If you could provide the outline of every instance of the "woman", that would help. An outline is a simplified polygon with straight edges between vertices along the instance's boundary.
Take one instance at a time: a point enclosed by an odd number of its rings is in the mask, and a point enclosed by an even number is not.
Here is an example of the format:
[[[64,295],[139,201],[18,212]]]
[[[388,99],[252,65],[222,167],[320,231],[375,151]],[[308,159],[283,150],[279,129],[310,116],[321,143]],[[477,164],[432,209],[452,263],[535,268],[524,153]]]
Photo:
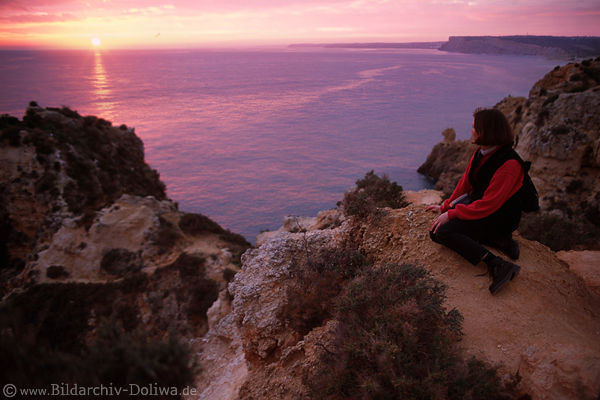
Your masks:
[[[519,258],[519,246],[512,238],[512,232],[517,229],[521,216],[521,201],[517,193],[523,184],[524,174],[524,165],[522,160],[512,148],[513,136],[512,130],[505,116],[497,109],[477,109],[474,113],[472,141],[479,146],[473,155],[465,172],[451,196],[440,205],[429,205],[426,210],[442,213],[433,222],[430,229],[430,235],[433,240],[454,250],[474,265],[482,261],[486,263],[493,280],[489,288],[492,295],[497,292],[518,274],[520,267],[497,256],[486,249],[482,244],[490,245],[499,249],[515,260]]]

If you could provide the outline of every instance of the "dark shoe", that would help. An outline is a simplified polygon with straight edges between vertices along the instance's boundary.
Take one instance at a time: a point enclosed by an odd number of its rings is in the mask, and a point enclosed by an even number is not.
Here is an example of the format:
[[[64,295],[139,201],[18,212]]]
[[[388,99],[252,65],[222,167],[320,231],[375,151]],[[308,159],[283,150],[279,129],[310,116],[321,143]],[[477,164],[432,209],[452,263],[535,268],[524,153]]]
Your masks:
[[[510,262],[506,261],[499,257],[495,257],[494,259],[489,262],[488,266],[493,279],[493,281],[489,288],[491,294],[495,294],[511,280],[518,274],[521,268],[517,265]]]
[[[512,239],[512,235],[509,234],[508,236],[499,237],[487,240],[487,244],[501,251],[509,257],[514,260],[518,259],[520,255],[520,250],[518,242]]]

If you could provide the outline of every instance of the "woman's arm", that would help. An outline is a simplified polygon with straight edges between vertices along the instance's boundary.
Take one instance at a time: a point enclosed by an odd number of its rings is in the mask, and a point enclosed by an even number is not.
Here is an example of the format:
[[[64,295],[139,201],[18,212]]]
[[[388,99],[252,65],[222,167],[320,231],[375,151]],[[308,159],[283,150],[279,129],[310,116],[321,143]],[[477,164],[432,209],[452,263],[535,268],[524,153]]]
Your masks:
[[[470,192],[472,188],[469,182],[468,178],[474,156],[478,150],[472,155],[468,165],[463,175],[459,181],[453,192],[451,196],[442,203],[441,207],[441,211],[444,212],[448,211],[451,207],[451,203],[459,197]]]
[[[523,170],[520,164],[517,160],[507,160],[496,172],[492,178],[489,185],[481,199],[475,201],[470,204],[460,204],[447,212],[450,219],[458,218],[465,220],[471,220],[484,218],[490,215],[496,211],[512,196],[519,190],[522,185],[524,174]]]

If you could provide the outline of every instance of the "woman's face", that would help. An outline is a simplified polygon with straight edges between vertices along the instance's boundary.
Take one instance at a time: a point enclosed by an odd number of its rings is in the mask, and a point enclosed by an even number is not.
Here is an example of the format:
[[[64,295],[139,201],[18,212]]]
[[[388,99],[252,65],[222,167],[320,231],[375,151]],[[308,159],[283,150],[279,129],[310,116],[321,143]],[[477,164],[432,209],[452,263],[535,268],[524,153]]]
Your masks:
[[[474,121],[473,119],[472,130],[472,143],[476,143],[476,142],[479,137],[479,135],[476,130],[474,126]]]

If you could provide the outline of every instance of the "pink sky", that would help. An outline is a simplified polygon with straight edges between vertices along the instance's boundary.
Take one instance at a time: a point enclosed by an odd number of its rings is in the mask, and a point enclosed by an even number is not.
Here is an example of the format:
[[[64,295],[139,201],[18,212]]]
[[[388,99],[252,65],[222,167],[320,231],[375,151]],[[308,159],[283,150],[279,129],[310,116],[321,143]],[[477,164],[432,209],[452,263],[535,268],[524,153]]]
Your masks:
[[[141,48],[196,47],[240,45],[273,45],[303,42],[369,42],[443,41],[452,35],[513,35],[518,34],[572,36],[600,36],[600,0],[594,0],[365,0],[76,0],[0,0],[0,48],[30,47],[39,48],[90,48],[92,38],[100,38],[102,48]]]

